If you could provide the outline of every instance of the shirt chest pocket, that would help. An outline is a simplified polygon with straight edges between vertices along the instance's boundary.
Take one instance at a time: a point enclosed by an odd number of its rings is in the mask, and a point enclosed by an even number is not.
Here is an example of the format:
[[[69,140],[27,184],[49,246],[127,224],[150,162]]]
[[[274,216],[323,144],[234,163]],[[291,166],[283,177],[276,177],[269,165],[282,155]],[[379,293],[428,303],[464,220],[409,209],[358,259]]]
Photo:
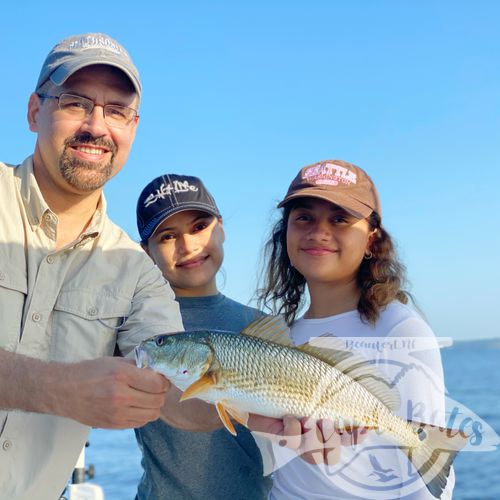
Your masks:
[[[52,317],[52,335],[50,351],[50,358],[65,362],[72,362],[104,356],[112,355],[115,347],[118,331],[125,321],[131,309],[131,302],[129,298],[86,290],[61,290],[56,301]]]
[[[0,268],[0,306],[1,310],[0,343],[0,348],[13,351],[20,337],[24,305],[27,293],[27,285],[26,276],[14,269],[4,269]]]

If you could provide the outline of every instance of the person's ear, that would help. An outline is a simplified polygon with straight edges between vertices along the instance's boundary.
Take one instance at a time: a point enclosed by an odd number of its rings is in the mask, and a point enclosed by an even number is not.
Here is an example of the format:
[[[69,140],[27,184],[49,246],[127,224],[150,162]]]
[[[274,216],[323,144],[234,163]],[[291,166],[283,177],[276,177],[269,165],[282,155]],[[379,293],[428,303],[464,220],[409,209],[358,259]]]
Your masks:
[[[39,132],[38,125],[38,117],[41,105],[41,99],[36,93],[32,93],[29,99],[27,113],[27,117],[30,131],[35,132]]]
[[[146,243],[142,242],[140,244],[143,249],[148,255],[149,256],[151,257],[148,245]]]
[[[374,242],[377,239],[378,235],[378,228],[374,228],[368,235],[367,243],[366,248],[366,252],[364,253],[371,253],[371,249]]]
[[[221,228],[220,226],[221,231],[221,235],[222,243],[226,242],[225,241],[225,232],[223,227],[221,223]]]
[[[220,229],[221,237],[221,242],[224,243],[225,239],[225,234],[223,226],[222,220],[220,217],[218,220],[218,224]]]

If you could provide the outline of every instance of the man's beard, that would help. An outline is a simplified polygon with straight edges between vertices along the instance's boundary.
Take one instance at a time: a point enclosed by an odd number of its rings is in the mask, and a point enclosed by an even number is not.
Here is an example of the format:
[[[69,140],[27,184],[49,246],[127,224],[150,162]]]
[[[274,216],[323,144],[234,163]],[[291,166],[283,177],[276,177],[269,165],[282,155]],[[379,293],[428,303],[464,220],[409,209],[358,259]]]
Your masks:
[[[113,176],[113,162],[116,154],[117,148],[114,142],[101,138],[94,138],[90,133],[83,133],[77,134],[65,140],[64,144],[65,146],[59,162],[59,167],[61,174],[67,183],[81,191],[90,192],[100,188]],[[111,158],[108,164],[102,165],[102,164],[75,158],[68,153],[69,146],[74,147],[80,145],[78,144],[99,147],[104,147],[111,152]]]

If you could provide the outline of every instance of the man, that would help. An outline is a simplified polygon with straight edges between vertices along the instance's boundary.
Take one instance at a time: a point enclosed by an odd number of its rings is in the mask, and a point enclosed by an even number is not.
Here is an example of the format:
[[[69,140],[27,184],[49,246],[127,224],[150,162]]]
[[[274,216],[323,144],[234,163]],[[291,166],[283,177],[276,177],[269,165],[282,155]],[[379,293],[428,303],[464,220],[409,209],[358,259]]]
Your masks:
[[[0,273],[0,500],[54,500],[62,492],[91,426],[111,428],[137,427],[158,418],[169,384],[164,377],[149,370],[138,370],[130,360],[111,357],[116,347],[125,355],[144,338],[163,332],[183,330],[179,310],[170,287],[144,252],[107,218],[102,186],[125,165],[136,132],[141,91],[138,72],[124,48],[104,33],[69,37],[54,47],[44,62],[34,93],[30,97],[28,107],[29,128],[37,134],[35,153],[15,168],[0,163]]]
[[[214,199],[198,177],[166,173],[153,180],[143,189],[137,204],[137,222],[142,246],[162,271],[172,288],[179,303],[184,325],[187,330],[222,330],[238,332],[262,314],[256,309],[245,306],[225,296],[218,290],[216,276],[223,262],[225,237],[221,215]],[[222,425],[214,406],[198,401],[191,402],[198,405],[196,414],[205,406],[205,420],[195,427],[206,432],[188,432],[192,427],[192,419],[175,413],[176,409],[185,411],[183,406],[191,401],[185,401],[177,407],[175,399],[169,406],[170,412],[160,419],[135,430],[143,455],[142,464],[145,472],[138,487],[137,500],[159,500],[163,498],[201,500],[209,498],[249,500],[266,499],[272,480],[263,476],[263,465],[259,450],[249,431],[238,425],[236,436],[232,436]]]

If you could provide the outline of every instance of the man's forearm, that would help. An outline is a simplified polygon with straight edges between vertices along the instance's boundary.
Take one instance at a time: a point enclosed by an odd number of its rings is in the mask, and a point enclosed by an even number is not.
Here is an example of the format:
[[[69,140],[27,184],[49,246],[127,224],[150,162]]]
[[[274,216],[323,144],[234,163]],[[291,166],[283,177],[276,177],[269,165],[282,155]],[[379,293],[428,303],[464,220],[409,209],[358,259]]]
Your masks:
[[[87,426],[109,428],[125,428],[138,427],[158,418],[165,403],[165,396],[170,384],[163,376],[152,371],[139,369],[131,361],[121,358],[105,357],[68,364],[53,362],[49,363],[4,351],[0,349],[0,408],[52,414],[76,420]]]
[[[32,412],[58,414],[57,398],[51,387],[64,376],[62,365],[48,363],[22,355],[13,353],[0,349],[0,409],[14,409]]]

